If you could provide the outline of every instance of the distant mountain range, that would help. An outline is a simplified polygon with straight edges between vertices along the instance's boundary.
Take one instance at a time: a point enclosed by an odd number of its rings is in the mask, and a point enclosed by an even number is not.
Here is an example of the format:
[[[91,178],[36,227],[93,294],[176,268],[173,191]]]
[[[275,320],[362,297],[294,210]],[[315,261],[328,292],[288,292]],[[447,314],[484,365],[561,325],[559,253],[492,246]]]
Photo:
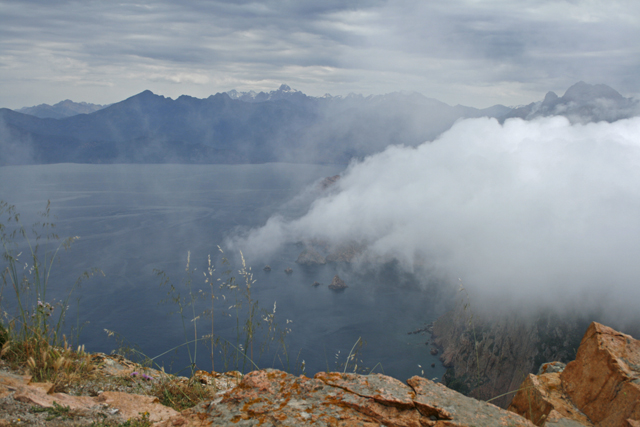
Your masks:
[[[89,114],[104,108],[109,105],[100,105],[83,102],[77,103],[67,99],[58,103],[53,105],[43,104],[31,107],[25,107],[14,111],[42,118],[50,118],[59,119],[73,116],[79,114]]]
[[[174,100],[145,91],[123,101],[107,106],[64,101],[53,106],[42,105],[18,110],[0,109],[0,165],[74,162],[79,163],[246,163],[281,162],[346,164],[352,159],[375,153],[392,144],[415,146],[435,138],[461,118],[495,117],[501,120],[511,117],[530,119],[543,115],[564,114],[572,120],[589,121],[604,119],[610,121],[638,114],[638,103],[603,85],[592,86],[581,82],[569,88],[561,99],[550,91],[543,101],[514,109],[499,105],[484,109],[461,106],[452,106],[416,93],[397,93],[364,97],[360,95],[311,97],[284,84],[278,90],[265,93],[231,91],[200,99],[184,95]]]

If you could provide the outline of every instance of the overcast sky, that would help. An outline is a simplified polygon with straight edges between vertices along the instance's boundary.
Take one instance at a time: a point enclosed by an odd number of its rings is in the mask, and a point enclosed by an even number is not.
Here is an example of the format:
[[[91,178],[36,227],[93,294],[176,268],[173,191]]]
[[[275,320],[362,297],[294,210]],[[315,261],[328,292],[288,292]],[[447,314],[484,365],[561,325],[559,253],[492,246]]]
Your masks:
[[[637,96],[640,71],[640,2],[636,0],[516,0],[361,0],[200,1],[140,0],[136,2],[24,0],[14,1],[0,0],[0,107],[17,108],[68,99],[103,104],[116,102],[147,89],[172,98],[185,94],[201,98],[223,91],[274,90],[283,82],[310,95],[381,94],[396,91],[415,91],[448,103],[484,107],[498,103],[514,105],[540,100],[549,89],[561,95],[570,85],[580,80],[610,85],[626,96]]]

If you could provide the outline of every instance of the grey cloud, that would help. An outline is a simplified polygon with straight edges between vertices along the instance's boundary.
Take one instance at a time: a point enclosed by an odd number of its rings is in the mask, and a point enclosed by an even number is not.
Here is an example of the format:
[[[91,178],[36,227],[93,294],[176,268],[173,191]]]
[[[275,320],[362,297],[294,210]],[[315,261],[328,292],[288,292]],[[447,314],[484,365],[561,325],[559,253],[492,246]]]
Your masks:
[[[103,97],[75,99],[101,103],[113,102],[147,88],[173,97],[185,93],[202,98],[223,90],[275,89],[283,80],[310,94],[385,93],[400,90],[415,90],[451,103],[484,106],[496,103],[525,103],[549,90],[559,90],[579,80],[607,83],[629,95],[637,92],[636,77],[640,68],[635,45],[640,36],[637,4],[619,1],[608,2],[606,8],[595,3],[578,7],[567,2],[473,2],[465,1],[429,2],[406,0],[368,2],[356,1],[177,2],[167,1],[117,4],[97,1],[77,2],[4,2],[0,23],[0,60],[3,72],[13,88],[0,99],[0,104],[14,108],[61,99],[36,99],[12,106],[1,100],[20,96],[19,90],[34,98],[39,90],[32,81],[63,83],[68,92],[62,100],[87,85]],[[208,83],[183,83],[182,90],[159,83],[158,74],[166,74],[166,82],[174,82],[173,73],[211,73]],[[69,67],[58,67],[56,61],[73,61]]]

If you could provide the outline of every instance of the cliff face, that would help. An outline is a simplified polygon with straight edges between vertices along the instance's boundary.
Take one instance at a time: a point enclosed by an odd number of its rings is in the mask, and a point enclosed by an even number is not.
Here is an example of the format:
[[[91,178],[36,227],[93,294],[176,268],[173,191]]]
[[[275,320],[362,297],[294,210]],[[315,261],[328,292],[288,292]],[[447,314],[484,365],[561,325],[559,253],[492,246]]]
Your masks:
[[[441,359],[448,370],[443,379],[445,385],[473,397],[484,400],[488,400],[517,389],[528,374],[537,371],[541,364],[550,361],[568,362],[574,358],[583,332],[588,323],[575,320],[567,321],[550,314],[542,314],[535,318],[525,320],[515,313],[495,319],[491,319],[473,314],[465,304],[460,303],[455,308],[437,320],[433,326],[433,342],[442,349]],[[506,409],[514,394],[508,394],[490,402]]]

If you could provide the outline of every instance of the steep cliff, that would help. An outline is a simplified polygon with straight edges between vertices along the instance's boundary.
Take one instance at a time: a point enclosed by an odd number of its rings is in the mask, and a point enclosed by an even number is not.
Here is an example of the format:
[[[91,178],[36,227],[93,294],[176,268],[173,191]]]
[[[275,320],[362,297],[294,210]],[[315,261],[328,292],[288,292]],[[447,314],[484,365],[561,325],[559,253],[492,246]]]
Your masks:
[[[472,313],[468,305],[460,302],[456,307],[437,320],[433,326],[433,342],[442,349],[441,360],[448,369],[443,379],[445,385],[464,394],[483,400],[496,399],[491,402],[506,409],[514,394],[504,394],[516,390],[528,374],[536,372],[542,363],[553,361],[568,362],[574,358],[584,331],[588,325],[587,321],[562,319],[558,316],[548,312],[526,319],[516,313],[507,314],[494,318]]]

